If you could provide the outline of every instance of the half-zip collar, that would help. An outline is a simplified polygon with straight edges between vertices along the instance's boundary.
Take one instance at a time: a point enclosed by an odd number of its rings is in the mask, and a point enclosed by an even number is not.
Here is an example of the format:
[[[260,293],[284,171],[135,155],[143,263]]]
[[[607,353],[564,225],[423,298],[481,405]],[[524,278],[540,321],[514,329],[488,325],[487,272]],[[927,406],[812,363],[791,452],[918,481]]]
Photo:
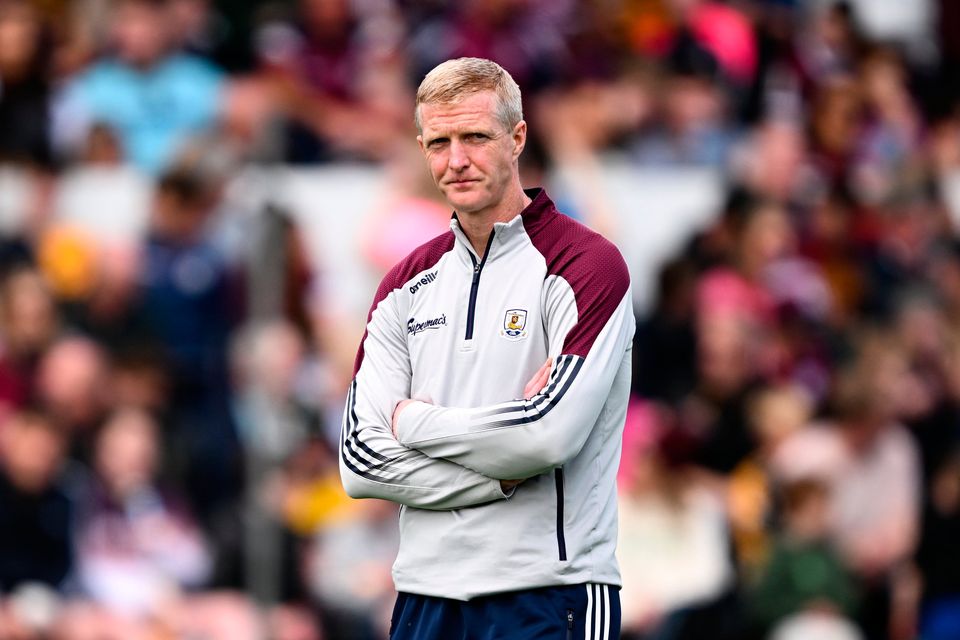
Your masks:
[[[465,335],[465,340],[470,342],[473,338],[473,332],[476,309],[476,302],[482,270],[487,261],[495,236],[495,232],[491,231],[484,253],[481,259],[477,262],[471,253],[471,258],[473,262],[473,273],[469,297]]]
[[[533,228],[542,226],[547,220],[551,212],[555,212],[555,206],[542,188],[524,189],[524,193],[532,200],[519,214],[509,221],[493,223],[493,239],[488,242],[486,255],[477,255],[469,239],[463,230],[455,212],[452,214],[450,226],[461,249],[457,252],[464,264],[472,268],[481,261],[493,262],[503,250],[525,234],[532,234]]]

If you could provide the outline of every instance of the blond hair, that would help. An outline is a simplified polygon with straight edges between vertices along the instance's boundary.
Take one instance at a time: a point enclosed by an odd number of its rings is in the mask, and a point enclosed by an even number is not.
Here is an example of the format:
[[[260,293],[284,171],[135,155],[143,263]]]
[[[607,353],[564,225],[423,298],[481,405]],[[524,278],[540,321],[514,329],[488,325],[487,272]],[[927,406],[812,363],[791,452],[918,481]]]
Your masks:
[[[422,132],[422,124],[420,114],[420,104],[452,104],[481,91],[492,91],[497,95],[496,117],[510,132],[523,118],[520,89],[508,72],[495,62],[486,59],[465,57],[445,61],[438,65],[427,74],[421,83],[416,94],[415,121],[418,132]]]

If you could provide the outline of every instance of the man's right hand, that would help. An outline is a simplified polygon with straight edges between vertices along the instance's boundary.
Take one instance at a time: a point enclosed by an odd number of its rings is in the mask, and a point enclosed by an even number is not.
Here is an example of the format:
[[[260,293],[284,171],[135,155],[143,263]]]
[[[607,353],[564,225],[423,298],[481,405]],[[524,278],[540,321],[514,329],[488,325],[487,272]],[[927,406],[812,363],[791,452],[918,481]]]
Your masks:
[[[517,480],[501,480],[500,483],[501,489],[503,493],[508,494],[516,487],[524,481],[524,479],[519,479]]]
[[[524,391],[524,398],[528,400],[532,398],[536,395],[545,387],[549,377],[553,362],[552,358],[548,358],[528,382],[525,386]],[[514,480],[500,480],[502,492],[506,493],[512,491],[515,487],[522,483],[525,479],[518,479]]]

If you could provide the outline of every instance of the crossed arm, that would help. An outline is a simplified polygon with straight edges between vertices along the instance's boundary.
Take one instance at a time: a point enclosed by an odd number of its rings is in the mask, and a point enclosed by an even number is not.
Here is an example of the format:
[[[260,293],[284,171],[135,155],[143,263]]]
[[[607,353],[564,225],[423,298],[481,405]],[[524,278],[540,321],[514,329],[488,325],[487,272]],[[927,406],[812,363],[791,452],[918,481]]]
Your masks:
[[[525,385],[523,398],[526,400],[532,400],[545,387],[549,378],[553,362],[552,358],[548,358],[541,367]],[[398,431],[398,419],[402,411],[408,406],[416,402],[411,399],[406,399],[397,404],[396,408],[393,413],[391,427],[393,436],[400,442],[400,437]],[[507,494],[511,493],[514,488],[523,482],[527,478],[519,478],[515,479],[500,479],[501,489]]]
[[[340,441],[340,465],[342,482],[348,494],[356,498],[379,498],[418,508],[442,510],[462,508],[508,498],[517,483],[493,478],[440,458],[432,458],[417,450],[400,444],[391,431],[392,416],[398,403],[409,396],[411,374],[405,339],[390,297],[375,307],[370,319],[357,372],[348,392]],[[527,393],[537,393],[545,381],[549,368],[546,363],[527,386]]]
[[[442,407],[407,399],[409,384],[408,364],[392,367],[377,356],[386,336],[370,334],[365,341],[366,357],[377,359],[377,366],[361,367],[348,401],[341,446],[341,472],[347,492],[354,497],[377,497],[420,508],[441,509],[461,508],[506,498],[519,482],[562,465],[580,451],[603,408],[618,373],[623,371],[633,326],[631,314],[629,323],[623,318],[606,324],[588,355],[562,354],[553,362],[548,360],[529,381],[523,399],[472,409]],[[355,392],[358,385],[366,387],[366,393]]]
[[[603,327],[589,349],[582,354],[571,348],[556,357],[543,388],[530,397],[488,406],[469,408],[450,408],[419,402],[406,403],[395,416],[395,431],[399,443],[434,458],[450,461],[489,477],[504,479],[519,479],[532,477],[562,466],[577,455],[596,428],[611,429],[608,422],[598,420],[611,396],[616,381],[619,393],[629,376],[629,349],[633,327],[629,300],[624,300],[620,309]],[[600,436],[617,436],[612,430]]]
[[[413,507],[439,510],[463,508],[507,498],[517,483],[564,464],[582,449],[608,398],[616,376],[624,372],[633,331],[632,308],[625,268],[620,286],[605,286],[578,311],[569,283],[557,280],[545,299],[544,315],[553,361],[548,360],[529,380],[522,399],[476,408],[450,408],[409,400],[412,372],[402,317],[395,292],[377,301],[371,314],[348,399],[341,438],[340,465],[343,484],[350,496],[382,498]]]

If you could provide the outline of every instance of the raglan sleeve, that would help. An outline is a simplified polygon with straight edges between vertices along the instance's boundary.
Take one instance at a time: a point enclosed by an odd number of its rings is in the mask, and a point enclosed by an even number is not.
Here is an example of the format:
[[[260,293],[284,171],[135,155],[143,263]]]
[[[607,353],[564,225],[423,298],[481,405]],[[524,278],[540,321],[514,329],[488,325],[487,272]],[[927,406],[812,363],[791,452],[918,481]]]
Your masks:
[[[399,308],[398,292],[392,285],[393,278],[389,273],[379,290],[368,319],[367,329],[358,353],[354,376],[348,391],[339,444],[341,481],[347,493],[353,498],[381,498],[412,507],[439,510],[463,508],[507,498],[498,481],[450,461],[434,458],[399,443],[391,433],[392,412],[399,401],[409,397],[411,380],[411,366]]]
[[[505,479],[529,478],[563,465],[579,453],[609,400],[617,376],[629,376],[629,360],[634,324],[628,271],[620,253],[612,244],[604,241],[566,259],[564,265],[546,279],[542,303],[550,355],[555,360],[547,385],[535,397],[475,408],[449,408],[416,401],[407,406],[398,418],[399,441],[432,457],[446,459],[490,477]]]

